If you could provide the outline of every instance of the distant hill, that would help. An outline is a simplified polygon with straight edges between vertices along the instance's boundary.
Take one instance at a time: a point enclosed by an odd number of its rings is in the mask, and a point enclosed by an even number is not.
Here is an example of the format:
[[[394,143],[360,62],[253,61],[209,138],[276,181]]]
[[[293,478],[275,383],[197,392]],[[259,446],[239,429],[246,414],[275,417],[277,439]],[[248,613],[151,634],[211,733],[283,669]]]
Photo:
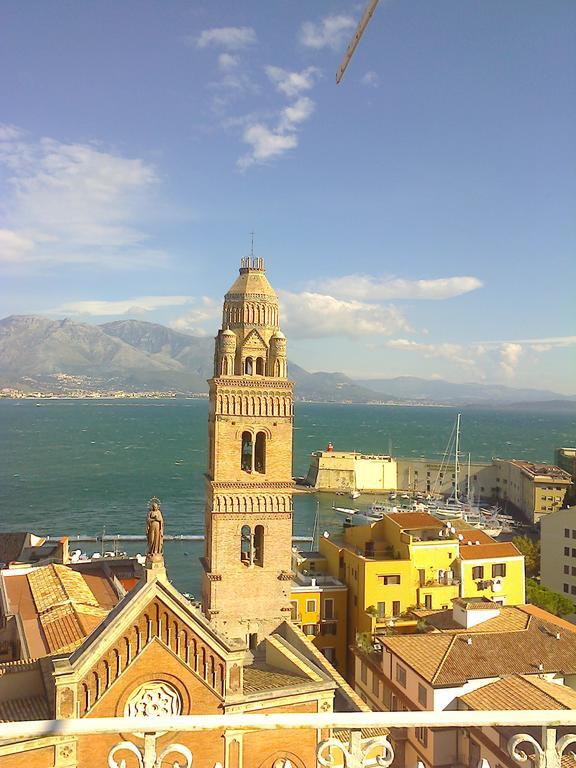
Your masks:
[[[176,361],[186,370],[194,372],[204,379],[209,378],[212,374],[214,346],[214,341],[212,337],[198,337],[176,331],[161,325],[138,320],[127,320],[107,323],[98,326],[102,331],[108,335],[119,339],[140,351],[150,355],[159,361],[165,361],[169,365]]]
[[[67,319],[57,320],[34,316],[11,316],[0,321],[0,386],[36,391],[69,391],[73,389],[99,390],[120,389],[131,391],[175,391],[185,394],[207,393],[206,380],[212,376],[214,339],[210,337],[197,337],[156,324],[137,320],[116,321],[96,326]],[[379,402],[498,406],[502,404],[520,408],[528,404],[545,409],[548,401],[567,403],[576,402],[576,397],[566,397],[553,392],[469,383],[461,384],[408,377],[356,381],[340,372],[309,372],[289,360],[289,376],[296,382],[295,397],[302,400],[360,403]]]
[[[492,404],[538,402],[552,400],[568,401],[576,400],[576,396],[565,396],[555,392],[547,390],[514,388],[501,385],[493,385],[473,383],[454,383],[443,380],[430,380],[414,377],[403,376],[390,379],[360,379],[358,383],[379,393],[385,393],[391,397],[443,404],[479,404],[483,403]]]

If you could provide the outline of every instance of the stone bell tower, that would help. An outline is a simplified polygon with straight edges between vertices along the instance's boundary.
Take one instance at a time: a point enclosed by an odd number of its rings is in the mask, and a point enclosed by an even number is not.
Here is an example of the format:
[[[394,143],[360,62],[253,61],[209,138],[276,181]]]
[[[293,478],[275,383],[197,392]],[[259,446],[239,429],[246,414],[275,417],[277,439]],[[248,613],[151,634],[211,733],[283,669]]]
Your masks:
[[[282,621],[290,618],[290,585],[292,521],[292,461],[293,383],[287,380],[286,340],[278,326],[278,299],[266,277],[263,259],[242,258],[239,276],[224,298],[222,328],[216,336],[213,377],[209,382],[209,447],[205,512],[206,546],[203,562],[202,607],[210,621],[229,636],[245,639],[252,649]]]

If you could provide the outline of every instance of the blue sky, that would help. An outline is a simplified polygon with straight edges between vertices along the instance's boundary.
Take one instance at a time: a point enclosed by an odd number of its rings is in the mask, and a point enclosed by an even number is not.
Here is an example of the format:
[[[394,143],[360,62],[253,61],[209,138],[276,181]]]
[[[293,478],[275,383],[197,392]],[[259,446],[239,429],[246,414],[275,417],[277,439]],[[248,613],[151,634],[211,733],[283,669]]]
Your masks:
[[[571,0],[382,0],[340,86],[333,77],[366,3],[286,0],[224,2],[128,0],[75,3],[24,0],[0,4],[0,314],[43,314],[96,323],[133,316],[195,333],[213,334],[218,326],[222,296],[234,279],[240,258],[250,252],[250,230],[255,230],[255,254],[265,258],[271,281],[279,293],[292,359],[310,370],[340,370],[357,377],[411,375],[576,391],[576,338],[574,305],[576,224],[576,4]]]

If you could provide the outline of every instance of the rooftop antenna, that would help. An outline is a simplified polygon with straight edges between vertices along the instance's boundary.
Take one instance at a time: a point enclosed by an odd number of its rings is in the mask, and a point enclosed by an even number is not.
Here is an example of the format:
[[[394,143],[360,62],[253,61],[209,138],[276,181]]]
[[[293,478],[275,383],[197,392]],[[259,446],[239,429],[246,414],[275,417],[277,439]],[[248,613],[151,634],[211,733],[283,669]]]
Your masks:
[[[251,238],[251,257],[253,260],[254,256],[254,236],[255,232],[253,231],[250,232]]]

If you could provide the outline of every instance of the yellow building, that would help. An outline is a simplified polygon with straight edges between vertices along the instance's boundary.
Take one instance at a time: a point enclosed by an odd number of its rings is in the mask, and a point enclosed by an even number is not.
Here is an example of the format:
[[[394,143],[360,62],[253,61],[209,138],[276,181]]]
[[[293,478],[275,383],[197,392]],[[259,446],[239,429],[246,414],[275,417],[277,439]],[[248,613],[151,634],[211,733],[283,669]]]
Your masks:
[[[532,522],[537,523],[544,516],[559,509],[563,506],[564,498],[572,482],[570,474],[557,466],[520,460],[505,460],[497,459],[493,462],[496,469],[496,493],[502,501],[508,501],[516,507]]]
[[[347,642],[353,645],[358,635],[370,634],[394,625],[398,631],[412,632],[417,621],[405,615],[411,608],[447,609],[455,597],[486,597],[505,605],[523,604],[525,592],[524,558],[511,542],[498,543],[478,529],[460,527],[456,529],[444,524],[428,513],[410,512],[385,515],[381,520],[368,525],[349,527],[342,534],[321,539],[320,550],[326,560],[326,572],[344,582],[348,587]]]
[[[309,639],[342,675],[346,675],[347,607],[347,586],[336,578],[325,573],[326,561],[319,552],[295,553],[293,557],[294,578],[291,590],[291,617],[293,622],[298,625]]]

